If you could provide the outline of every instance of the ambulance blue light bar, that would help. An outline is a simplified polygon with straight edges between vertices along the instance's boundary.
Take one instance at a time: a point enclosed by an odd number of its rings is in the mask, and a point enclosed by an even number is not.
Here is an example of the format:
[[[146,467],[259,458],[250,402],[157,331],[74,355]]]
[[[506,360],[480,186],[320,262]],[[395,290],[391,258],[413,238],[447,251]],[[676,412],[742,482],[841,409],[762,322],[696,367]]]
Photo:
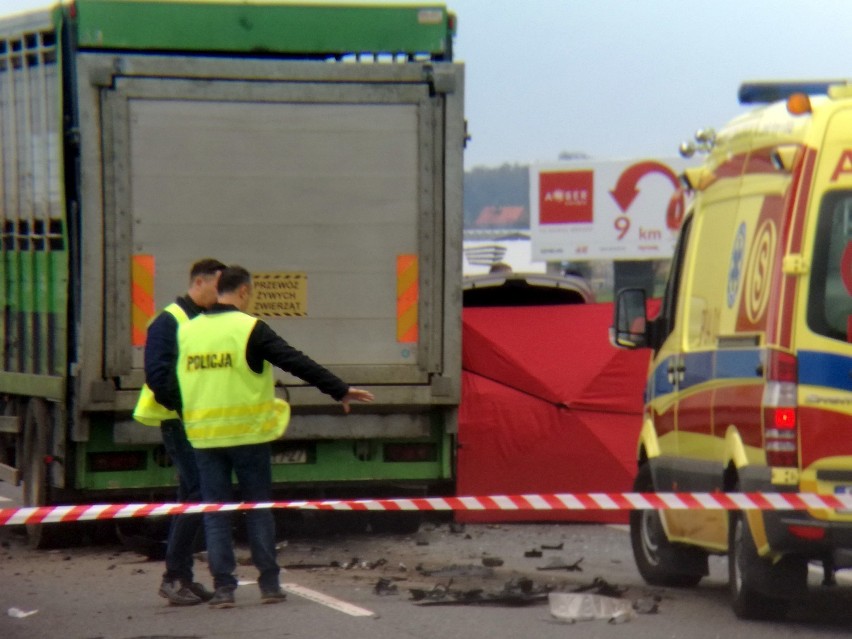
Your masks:
[[[765,104],[785,100],[791,95],[797,93],[803,93],[807,95],[827,95],[829,87],[833,85],[846,84],[846,80],[823,80],[821,81],[794,81],[772,82],[747,82],[742,84],[739,89],[738,96],[740,104]]]

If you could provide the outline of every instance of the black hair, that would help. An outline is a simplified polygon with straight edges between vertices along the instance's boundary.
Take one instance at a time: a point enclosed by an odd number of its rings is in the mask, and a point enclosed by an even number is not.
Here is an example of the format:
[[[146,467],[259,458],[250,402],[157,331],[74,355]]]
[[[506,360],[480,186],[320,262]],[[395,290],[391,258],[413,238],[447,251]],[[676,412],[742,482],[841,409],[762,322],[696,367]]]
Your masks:
[[[217,289],[219,294],[235,292],[241,286],[245,284],[251,284],[252,278],[250,272],[238,265],[231,265],[222,270],[220,277],[217,284]]]
[[[213,275],[227,268],[225,264],[218,260],[211,258],[205,258],[194,263],[191,268],[190,273],[190,280],[192,280],[196,277],[204,275]]]

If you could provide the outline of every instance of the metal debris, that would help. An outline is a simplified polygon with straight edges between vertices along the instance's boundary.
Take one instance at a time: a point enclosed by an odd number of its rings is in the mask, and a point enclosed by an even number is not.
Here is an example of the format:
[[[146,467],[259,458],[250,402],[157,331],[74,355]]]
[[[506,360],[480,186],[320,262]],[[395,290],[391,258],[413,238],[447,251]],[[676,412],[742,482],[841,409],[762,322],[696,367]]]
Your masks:
[[[525,578],[517,578],[506,582],[501,590],[494,592],[488,592],[480,588],[465,590],[452,589],[452,580],[446,585],[436,585],[432,590],[410,589],[411,599],[421,606],[456,605],[497,605],[514,607],[531,605],[545,602],[550,591],[550,586],[539,586],[529,579]]]
[[[573,593],[587,593],[592,591],[596,594],[609,597],[619,598],[628,590],[625,588],[620,588],[609,583],[601,577],[595,577],[590,585],[580,586],[572,590]]]
[[[282,567],[286,570],[312,570],[334,568],[340,568],[339,562],[333,561],[328,563],[306,563],[286,564]]]
[[[350,561],[339,565],[340,567],[347,570],[354,569],[373,570],[387,564],[387,560],[383,558],[373,561],[362,560],[354,556]]]
[[[493,568],[487,566],[475,565],[452,565],[441,568],[430,570],[423,569],[422,566],[418,566],[418,570],[423,576],[444,577],[491,577],[494,573]]]
[[[374,593],[381,596],[398,594],[398,586],[389,579],[385,578],[380,578],[374,586]]]
[[[362,560],[358,557],[354,557],[347,562],[331,561],[327,563],[310,563],[302,562],[290,564],[286,564],[282,567],[286,570],[300,570],[339,569],[349,570],[351,569],[374,570],[387,564],[387,560],[383,558],[373,561]]]
[[[524,556],[524,557],[529,558],[540,558],[544,555],[543,554],[540,550],[536,549],[532,549],[532,550],[525,551]]]
[[[490,567],[498,567],[503,565],[504,561],[502,558],[490,556],[486,556],[481,559],[483,566]]]
[[[564,546],[564,542],[554,545],[547,545],[543,544],[539,547],[543,550],[562,550]]]

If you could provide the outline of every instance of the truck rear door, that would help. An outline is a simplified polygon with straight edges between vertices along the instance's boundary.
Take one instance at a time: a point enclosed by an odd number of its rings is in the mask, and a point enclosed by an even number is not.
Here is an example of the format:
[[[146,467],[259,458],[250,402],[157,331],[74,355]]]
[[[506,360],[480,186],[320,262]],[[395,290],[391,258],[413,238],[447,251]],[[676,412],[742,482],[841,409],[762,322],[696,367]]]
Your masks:
[[[244,266],[256,275],[255,311],[292,344],[352,383],[429,386],[432,376],[442,374],[448,355],[444,338],[452,309],[445,308],[445,221],[444,160],[445,100],[419,67],[416,72],[407,65],[370,65],[360,75],[345,63],[165,58],[123,55],[119,61],[89,54],[80,56],[92,99],[100,107],[102,128],[102,147],[83,154],[102,175],[104,264],[90,263],[89,276],[103,278],[103,377],[121,379],[121,388],[137,388],[141,383],[144,327],[151,315],[185,290],[189,264],[207,255]],[[431,395],[412,395],[411,389],[385,395],[389,403],[429,403]],[[98,313],[85,328],[92,343],[99,343]],[[300,403],[326,400],[311,391]],[[94,210],[87,219],[92,226],[100,223]],[[297,381],[277,371],[285,384]]]

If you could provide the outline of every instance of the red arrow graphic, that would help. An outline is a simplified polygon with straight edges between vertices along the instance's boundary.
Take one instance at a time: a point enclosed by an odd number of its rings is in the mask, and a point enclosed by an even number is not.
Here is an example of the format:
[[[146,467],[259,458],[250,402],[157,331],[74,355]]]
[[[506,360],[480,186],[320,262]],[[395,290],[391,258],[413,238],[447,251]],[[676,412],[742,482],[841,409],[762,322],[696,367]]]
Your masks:
[[[621,174],[615,187],[610,193],[622,212],[626,212],[639,193],[637,186],[638,182],[646,175],[652,173],[659,173],[669,179],[675,189],[680,186],[676,174],[667,166],[657,161],[644,161],[630,166]]]

